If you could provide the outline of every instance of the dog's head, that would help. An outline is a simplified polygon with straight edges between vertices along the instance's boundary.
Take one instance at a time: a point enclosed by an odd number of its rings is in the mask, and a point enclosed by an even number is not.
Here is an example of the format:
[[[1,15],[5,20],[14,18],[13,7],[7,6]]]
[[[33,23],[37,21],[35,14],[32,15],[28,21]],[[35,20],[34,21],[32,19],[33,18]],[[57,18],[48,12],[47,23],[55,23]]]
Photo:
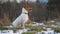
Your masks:
[[[25,4],[27,5],[24,5],[24,8],[29,12],[33,11],[32,10],[32,9],[29,5]]]

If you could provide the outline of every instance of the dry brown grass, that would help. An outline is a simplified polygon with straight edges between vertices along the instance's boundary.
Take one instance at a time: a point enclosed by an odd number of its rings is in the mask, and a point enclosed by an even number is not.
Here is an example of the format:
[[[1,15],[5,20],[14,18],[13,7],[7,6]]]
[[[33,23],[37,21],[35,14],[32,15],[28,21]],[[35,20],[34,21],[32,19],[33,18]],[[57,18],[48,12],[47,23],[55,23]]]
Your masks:
[[[1,26],[8,25],[12,24],[11,23],[9,19],[5,13],[4,16],[1,20],[0,18],[0,22]]]

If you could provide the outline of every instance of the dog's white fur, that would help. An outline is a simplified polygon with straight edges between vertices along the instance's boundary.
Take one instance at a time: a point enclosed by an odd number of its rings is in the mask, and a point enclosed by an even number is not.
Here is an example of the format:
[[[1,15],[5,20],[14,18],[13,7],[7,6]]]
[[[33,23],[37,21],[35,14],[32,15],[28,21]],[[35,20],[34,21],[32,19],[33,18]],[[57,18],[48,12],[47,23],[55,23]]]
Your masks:
[[[29,18],[28,17],[28,12],[23,6],[22,11],[22,12],[20,16],[15,19],[17,20],[13,21],[12,25],[14,26],[12,27],[17,27],[19,25],[23,24],[23,28],[25,25],[24,26],[25,22],[27,22]]]

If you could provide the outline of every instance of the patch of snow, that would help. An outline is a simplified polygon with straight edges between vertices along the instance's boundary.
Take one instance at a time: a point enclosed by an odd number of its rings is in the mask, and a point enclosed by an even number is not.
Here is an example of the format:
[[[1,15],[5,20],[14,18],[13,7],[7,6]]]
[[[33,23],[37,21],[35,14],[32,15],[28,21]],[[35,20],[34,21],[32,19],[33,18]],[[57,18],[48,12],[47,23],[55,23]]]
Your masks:
[[[56,22],[56,24],[60,24],[60,22]]]
[[[58,34],[60,34],[59,32]]]
[[[22,34],[23,32],[27,32],[29,30],[25,29],[21,29],[23,30],[17,30],[16,33],[18,34]]]
[[[2,29],[1,34],[13,34],[13,30],[3,30]]]
[[[53,27],[58,27],[55,25],[50,25]]]
[[[44,23],[37,23],[33,24],[30,25],[34,26],[37,26],[44,25]]]
[[[47,34],[54,34],[54,30],[53,30],[50,28],[46,28],[46,31],[41,31],[42,33]]]
[[[41,32],[37,32],[36,34],[43,34]]]
[[[53,20],[49,21],[47,22],[49,23],[55,23],[55,21]]]

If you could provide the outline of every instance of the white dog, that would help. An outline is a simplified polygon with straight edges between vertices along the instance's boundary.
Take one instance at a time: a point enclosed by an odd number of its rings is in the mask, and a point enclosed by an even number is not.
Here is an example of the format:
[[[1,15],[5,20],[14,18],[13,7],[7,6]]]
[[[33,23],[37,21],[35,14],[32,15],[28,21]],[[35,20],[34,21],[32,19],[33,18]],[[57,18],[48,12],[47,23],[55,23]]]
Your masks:
[[[31,7],[27,5],[24,5],[23,9],[22,7],[22,12],[20,16],[16,18],[16,21],[15,19],[10,27],[12,28],[14,28],[20,25],[23,25],[23,28],[25,28],[25,24],[28,20],[29,18],[28,17],[28,13],[31,12]],[[8,28],[9,28],[9,27],[8,27]]]
[[[17,27],[18,25],[23,24],[23,29],[25,26],[25,22],[27,22],[29,18],[28,19],[28,14],[31,10],[31,7],[27,5],[24,5],[23,9],[22,7],[22,12],[20,16],[15,19],[17,20],[13,21],[12,25],[14,26],[12,27]]]

